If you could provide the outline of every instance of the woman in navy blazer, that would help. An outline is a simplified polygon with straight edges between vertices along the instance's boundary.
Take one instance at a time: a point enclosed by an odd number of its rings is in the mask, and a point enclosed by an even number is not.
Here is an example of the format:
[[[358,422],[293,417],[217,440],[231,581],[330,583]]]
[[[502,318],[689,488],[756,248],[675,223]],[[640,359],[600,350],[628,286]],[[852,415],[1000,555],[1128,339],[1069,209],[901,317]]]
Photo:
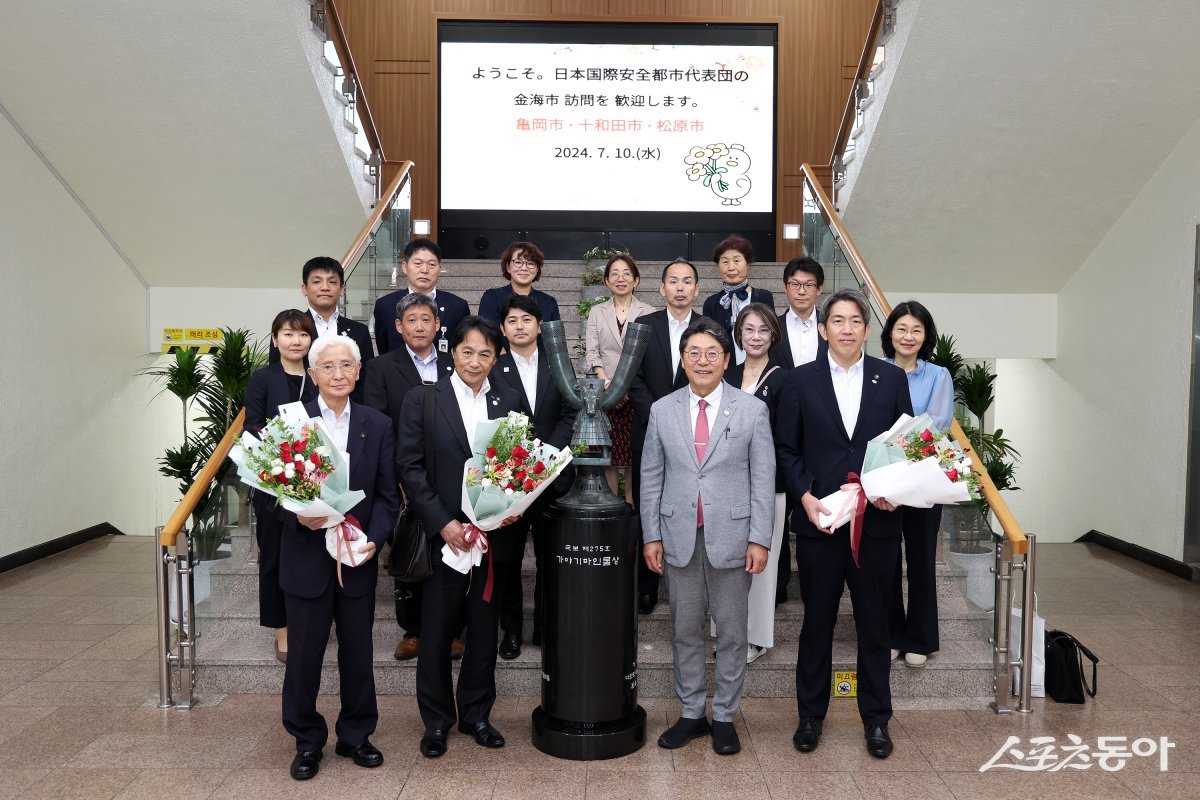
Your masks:
[[[558,321],[561,317],[557,301],[549,294],[533,289],[533,284],[540,278],[544,262],[544,255],[538,247],[530,242],[518,241],[509,245],[501,256],[502,275],[509,281],[509,285],[490,289],[484,292],[479,304],[479,315],[500,324],[500,307],[514,294],[529,295],[536,301],[542,314],[542,322]]]
[[[760,303],[774,309],[773,293],[765,289],[750,287],[748,273],[754,259],[752,245],[749,240],[735,234],[723,239],[714,249],[713,260],[717,265],[723,281],[722,290],[709,296],[703,304],[703,315],[715,320],[733,337],[733,326],[739,312],[752,303]],[[740,364],[745,358],[745,352],[735,345],[735,363]]]
[[[281,356],[281,360],[254,372],[248,383],[245,400],[245,430],[257,434],[269,419],[277,414],[280,405],[298,401],[306,402],[317,398],[317,387],[306,378],[305,363],[311,343],[316,338],[315,325],[310,314],[294,309],[288,309],[276,315],[271,328],[271,341]],[[260,625],[275,629],[276,658],[286,661],[287,645],[287,619],[283,592],[279,585],[280,525],[272,510],[276,503],[275,498],[267,493],[255,491],[252,496],[256,517],[256,535],[259,551],[259,591]]]

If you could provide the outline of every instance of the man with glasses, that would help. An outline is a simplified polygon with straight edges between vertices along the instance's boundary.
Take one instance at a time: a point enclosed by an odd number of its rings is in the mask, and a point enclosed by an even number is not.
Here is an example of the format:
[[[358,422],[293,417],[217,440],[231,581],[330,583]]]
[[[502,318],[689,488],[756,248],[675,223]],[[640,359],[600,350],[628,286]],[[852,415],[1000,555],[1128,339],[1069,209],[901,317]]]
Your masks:
[[[635,413],[631,436],[633,498],[639,498],[639,466],[651,408],[654,402],[687,385],[687,377],[681,366],[679,345],[683,333],[698,316],[693,314],[692,307],[699,293],[699,279],[697,267],[680,257],[663,269],[660,293],[667,302],[667,308],[640,316],[636,321],[652,328],[649,343],[629,391],[629,398]],[[652,612],[658,601],[658,575],[640,565],[638,581],[638,611],[646,616]]]
[[[765,569],[772,537],[775,499],[775,455],[767,405],[723,381],[733,345],[720,323],[700,316],[681,335],[679,350],[688,385],[653,403],[644,443],[639,507],[645,543],[642,554],[649,571],[669,574],[675,684],[682,707],[680,719],[659,738],[659,746],[674,750],[711,731],[713,751],[724,756],[741,750],[734,722],[739,707],[746,668],[748,601],[752,575]],[[711,727],[706,717],[705,631],[709,611],[717,629],[716,665]]]
[[[348,456],[349,488],[364,491],[364,499],[350,511],[366,537],[350,543],[359,565],[342,567],[339,580],[336,561],[326,552],[326,519],[301,518],[281,509],[280,586],[285,595],[288,624],[288,652],[282,694],[283,727],[296,739],[296,754],[289,770],[295,780],[308,780],[317,774],[328,734],[328,725],[316,706],[324,657],[332,625],[336,631],[340,682],[340,709],[336,725],[336,755],[352,759],[358,766],[372,768],[383,764],[383,755],[368,741],[379,720],[374,683],[372,634],[378,567],[374,557],[392,531],[399,511],[392,424],[384,414],[351,400],[361,364],[358,344],[344,335],[331,335],[317,339],[311,346],[309,375],[318,388],[318,398],[304,405],[309,417],[318,419],[335,446]]]
[[[789,309],[779,316],[783,337],[779,355],[785,368],[790,369],[818,359],[825,351],[826,346],[817,329],[821,320],[817,305],[823,286],[824,274],[821,265],[810,257],[797,257],[788,262],[784,269],[783,278]]]

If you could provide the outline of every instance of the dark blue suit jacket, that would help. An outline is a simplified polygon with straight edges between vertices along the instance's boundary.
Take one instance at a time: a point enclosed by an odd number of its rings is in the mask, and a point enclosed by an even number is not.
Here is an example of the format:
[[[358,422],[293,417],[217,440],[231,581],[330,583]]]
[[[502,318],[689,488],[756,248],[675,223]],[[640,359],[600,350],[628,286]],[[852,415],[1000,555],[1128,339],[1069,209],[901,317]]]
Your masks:
[[[778,352],[779,361],[786,369],[791,370],[796,366],[793,360],[786,318],[787,310],[783,313],[778,315],[778,317],[782,332],[781,348]],[[817,350],[815,360],[822,361],[827,358],[828,348],[827,341],[821,336],[818,328],[817,335]],[[820,309],[814,309],[818,325],[822,321]]]
[[[500,308],[514,293],[510,283],[505,285],[486,290],[479,303],[479,315],[483,317],[500,323]],[[538,305],[542,315],[542,322],[547,322],[560,320],[560,313],[557,301],[552,295],[533,289],[530,295]]]
[[[912,414],[907,378],[903,370],[877,358],[865,355],[861,403],[853,436],[847,435],[834,391],[829,358],[819,359],[789,371],[781,392],[776,430],[777,467],[783,474],[788,494],[793,502],[792,531],[798,535],[814,537],[828,535],[813,527],[799,501],[809,491],[819,499],[840,489],[850,472],[860,473],[868,441],[891,427],[902,413]],[[864,520],[864,535],[879,538],[900,535],[902,515],[894,512],[883,512],[868,504]]]
[[[278,414],[278,407],[283,404],[294,402],[298,399],[307,402],[315,400],[317,395],[317,387],[311,379],[306,377],[303,383],[301,398],[294,397],[286,375],[281,364],[276,362],[254,372],[249,379],[244,403],[246,412],[244,424],[244,429],[256,434],[268,420]]]
[[[732,302],[729,309],[721,306],[720,301],[724,294],[722,290],[706,298],[703,307],[703,315],[717,321],[732,337],[732,329],[734,320],[732,314]],[[772,293],[768,290],[750,286],[750,301],[756,303],[762,303],[774,309],[774,302]]]
[[[382,413],[352,400],[347,447],[350,463],[349,488],[363,490],[366,497],[349,512],[358,520],[368,539],[376,544],[376,556],[392,532],[398,515],[399,499],[395,474],[394,439],[391,421]],[[300,524],[295,515],[280,508],[283,526],[280,548],[280,586],[285,592],[305,598],[318,598],[325,592],[330,581],[336,581],[336,563],[326,550],[324,531],[314,531]],[[375,591],[379,571],[377,557],[355,567],[343,566],[344,595],[352,597],[364,596]],[[318,403],[314,400],[304,404],[311,418],[321,418]]]
[[[376,302],[373,313],[378,354],[383,355],[402,346],[403,340],[395,325],[397,303],[410,292],[407,288],[380,297]],[[449,335],[464,318],[470,315],[469,305],[466,300],[454,294],[438,289],[434,299],[439,309],[439,325],[441,329],[435,338],[435,347],[443,337],[442,330],[446,333],[444,338],[449,339]]]

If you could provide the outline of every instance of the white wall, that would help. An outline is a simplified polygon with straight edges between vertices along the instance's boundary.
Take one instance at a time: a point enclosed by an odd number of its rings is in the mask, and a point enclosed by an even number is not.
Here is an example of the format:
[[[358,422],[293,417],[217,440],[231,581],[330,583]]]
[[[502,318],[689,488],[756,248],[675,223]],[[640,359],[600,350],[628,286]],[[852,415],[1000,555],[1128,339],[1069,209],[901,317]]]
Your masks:
[[[1058,295],[1058,357],[1052,361],[999,361],[998,366],[996,424],[1004,428],[1025,456],[1017,478],[1024,491],[1009,494],[1010,504],[1022,524],[1049,541],[1071,541],[1092,528],[1176,559],[1183,559],[1193,290],[1196,226],[1200,221],[1200,127],[1199,123],[1188,132]]]
[[[0,508],[4,508],[5,524],[0,527],[0,555],[6,555],[106,521],[127,533],[152,533],[158,490],[153,439],[157,438],[157,404],[147,409],[146,379],[134,377],[144,348],[147,298],[144,286],[9,121],[0,114],[0,238],[7,321],[0,359],[0,405],[6,416],[0,432]]]
[[[893,306],[910,299],[919,301],[929,309],[940,333],[955,336],[956,351],[966,359],[994,360],[1000,358],[1055,358],[1057,349],[1057,294],[964,294],[913,292],[888,289],[887,296]]]
[[[170,327],[222,328],[230,327],[250,330],[255,340],[265,340],[269,337],[271,323],[278,312],[288,308],[307,309],[307,303],[300,291],[300,265],[296,265],[296,285],[287,288],[269,289],[190,287],[151,287],[149,291],[149,316],[147,352],[160,352],[162,329]]]

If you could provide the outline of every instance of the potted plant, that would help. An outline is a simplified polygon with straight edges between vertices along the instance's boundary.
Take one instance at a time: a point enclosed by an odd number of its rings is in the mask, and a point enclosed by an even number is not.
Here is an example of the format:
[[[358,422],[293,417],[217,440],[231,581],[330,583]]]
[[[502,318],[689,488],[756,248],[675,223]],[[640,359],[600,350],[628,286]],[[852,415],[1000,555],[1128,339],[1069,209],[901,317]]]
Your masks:
[[[608,295],[608,290],[604,283],[604,265],[594,263],[600,261],[605,262],[614,255],[618,255],[621,251],[606,248],[601,246],[597,246],[585,252],[582,257],[584,269],[580,276],[581,284],[581,302],[592,301]]]

